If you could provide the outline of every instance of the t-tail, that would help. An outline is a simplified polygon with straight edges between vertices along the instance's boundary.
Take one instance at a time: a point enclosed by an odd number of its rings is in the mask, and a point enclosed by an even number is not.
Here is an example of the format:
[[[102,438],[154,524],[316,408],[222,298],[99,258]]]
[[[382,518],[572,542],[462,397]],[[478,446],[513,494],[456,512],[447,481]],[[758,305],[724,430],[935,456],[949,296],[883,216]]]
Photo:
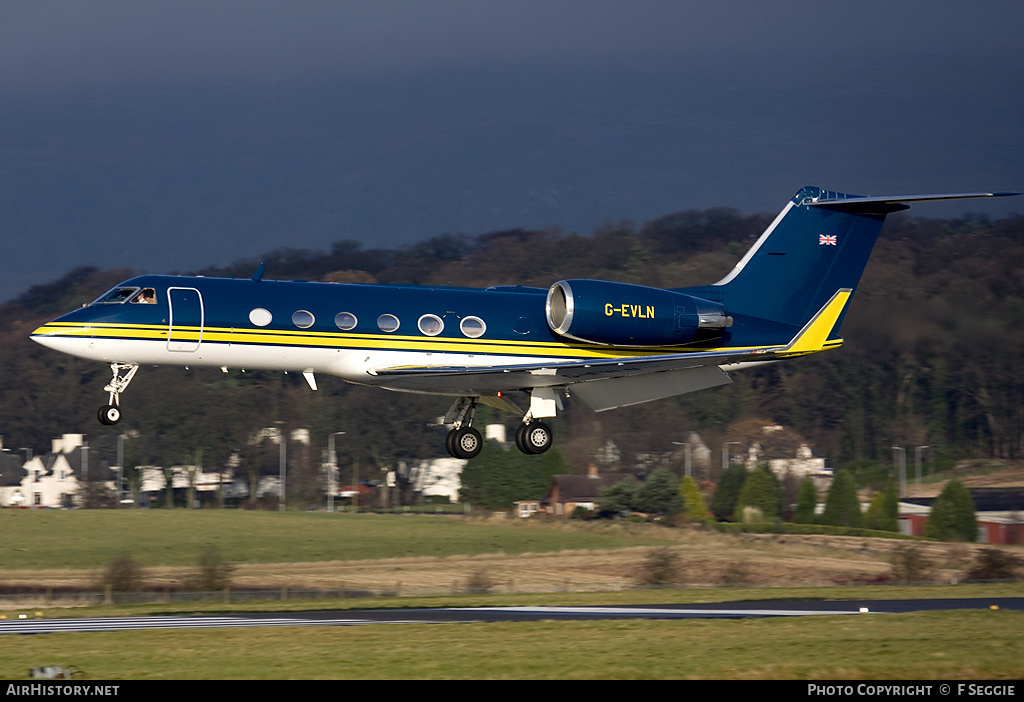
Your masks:
[[[906,209],[913,202],[1012,195],[1017,193],[970,193],[904,196],[867,197],[828,191],[815,187],[804,187],[797,193],[727,276],[713,285],[687,291],[698,295],[702,292],[722,303],[728,314],[788,325],[800,330],[791,343],[790,351],[797,353],[819,350],[830,335],[838,331],[852,293],[857,287],[887,214]]]

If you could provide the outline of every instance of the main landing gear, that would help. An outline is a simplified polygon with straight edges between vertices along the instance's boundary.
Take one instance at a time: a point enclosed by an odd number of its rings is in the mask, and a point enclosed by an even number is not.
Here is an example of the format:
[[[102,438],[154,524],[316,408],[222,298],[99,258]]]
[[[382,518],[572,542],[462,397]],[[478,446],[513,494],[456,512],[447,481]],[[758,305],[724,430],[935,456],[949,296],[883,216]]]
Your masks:
[[[483,446],[482,435],[472,425],[478,397],[460,397],[452,406],[445,418],[445,424],[451,424],[455,427],[446,435],[446,449],[451,456],[461,459],[471,459],[479,454]],[[553,444],[553,432],[547,423],[534,419],[532,411],[527,412],[515,433],[515,443],[517,448],[525,454],[534,455],[546,452]]]
[[[101,424],[108,425],[117,424],[121,418],[121,413],[119,404],[120,394],[127,388],[138,369],[138,364],[130,364],[115,363],[110,365],[113,375],[111,382],[103,389],[109,393],[109,403],[100,407],[97,413],[97,417]]]

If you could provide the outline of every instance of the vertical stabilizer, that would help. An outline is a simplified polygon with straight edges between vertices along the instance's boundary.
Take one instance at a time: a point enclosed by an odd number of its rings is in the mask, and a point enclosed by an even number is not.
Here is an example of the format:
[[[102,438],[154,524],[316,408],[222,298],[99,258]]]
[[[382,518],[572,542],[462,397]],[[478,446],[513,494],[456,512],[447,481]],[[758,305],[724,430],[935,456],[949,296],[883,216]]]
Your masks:
[[[905,209],[913,202],[1011,195],[1015,193],[961,193],[957,194],[869,197],[844,194],[807,186],[798,192],[728,275],[707,289],[716,290],[728,314],[746,315],[802,328],[832,301],[838,291],[848,291],[830,331],[837,331],[845,311],[847,299],[857,287],[887,214]]]

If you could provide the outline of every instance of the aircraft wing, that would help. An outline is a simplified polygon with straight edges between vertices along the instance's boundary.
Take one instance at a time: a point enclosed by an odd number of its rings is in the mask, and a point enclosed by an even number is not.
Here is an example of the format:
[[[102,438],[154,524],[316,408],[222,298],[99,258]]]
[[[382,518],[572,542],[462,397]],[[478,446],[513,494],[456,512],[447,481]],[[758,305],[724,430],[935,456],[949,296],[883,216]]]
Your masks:
[[[841,288],[785,346],[730,348],[716,350],[629,357],[622,358],[492,366],[433,367],[427,366],[379,368],[371,372],[383,387],[398,390],[469,395],[492,395],[499,392],[546,387],[566,387],[597,412],[687,393],[729,383],[727,369],[766,363],[781,358],[812,353],[840,345],[842,340],[831,336],[836,324],[853,291]]]
[[[721,366],[740,363],[766,362],[775,354],[761,350],[729,350],[598,360],[575,361],[499,366],[432,367],[402,367],[377,369],[374,374],[382,386],[397,390],[432,392],[447,391],[453,394],[468,395],[490,395],[498,392],[543,387],[568,387],[570,392],[598,411],[624,406],[726,384],[732,382]]]

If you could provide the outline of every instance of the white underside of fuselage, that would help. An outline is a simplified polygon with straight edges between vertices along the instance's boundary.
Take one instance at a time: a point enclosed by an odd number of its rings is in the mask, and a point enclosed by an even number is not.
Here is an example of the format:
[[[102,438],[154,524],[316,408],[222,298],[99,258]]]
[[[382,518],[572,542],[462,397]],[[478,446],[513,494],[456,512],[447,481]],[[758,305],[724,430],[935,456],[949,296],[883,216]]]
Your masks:
[[[230,370],[260,370],[327,374],[338,377],[352,383],[387,387],[386,379],[375,375],[377,369],[403,367],[480,367],[565,361],[565,358],[544,358],[533,356],[465,354],[371,349],[334,349],[328,348],[210,343],[198,343],[193,350],[171,350],[167,342],[160,340],[127,340],[38,335],[31,337],[38,343],[64,353],[90,360],[110,363],[220,368]],[[459,394],[440,388],[437,394]]]

